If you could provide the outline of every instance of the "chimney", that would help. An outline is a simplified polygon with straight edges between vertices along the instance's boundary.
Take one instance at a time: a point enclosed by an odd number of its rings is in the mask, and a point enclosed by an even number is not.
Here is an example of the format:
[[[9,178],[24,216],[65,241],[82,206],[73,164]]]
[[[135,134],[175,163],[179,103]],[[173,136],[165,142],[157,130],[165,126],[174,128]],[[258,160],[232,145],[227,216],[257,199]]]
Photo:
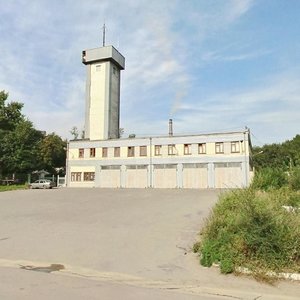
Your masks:
[[[172,119],[169,119],[169,136],[173,136],[173,123]]]

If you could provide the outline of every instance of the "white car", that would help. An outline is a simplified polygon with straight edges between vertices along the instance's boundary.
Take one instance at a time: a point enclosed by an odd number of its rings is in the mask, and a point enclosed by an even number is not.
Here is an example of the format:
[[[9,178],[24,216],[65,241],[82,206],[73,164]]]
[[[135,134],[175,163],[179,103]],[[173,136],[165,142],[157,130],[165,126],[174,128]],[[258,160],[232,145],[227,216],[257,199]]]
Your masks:
[[[55,186],[54,182],[53,182],[49,180],[43,179],[39,179],[41,180],[37,180],[29,185],[30,189],[51,189]]]

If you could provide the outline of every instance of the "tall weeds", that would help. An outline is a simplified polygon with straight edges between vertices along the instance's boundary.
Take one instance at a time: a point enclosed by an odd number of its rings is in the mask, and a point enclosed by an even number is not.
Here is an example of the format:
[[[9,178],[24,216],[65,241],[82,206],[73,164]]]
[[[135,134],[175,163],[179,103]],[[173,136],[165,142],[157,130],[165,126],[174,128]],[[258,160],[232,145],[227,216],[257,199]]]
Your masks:
[[[300,208],[300,194],[287,188],[265,192],[261,192],[253,188],[241,190],[236,190],[223,194],[206,221],[206,225],[200,234],[202,236],[199,249],[201,265],[210,266],[214,263],[220,264],[221,273],[232,273],[240,267],[247,267],[255,276],[263,277],[269,272],[300,272],[300,210],[295,209],[293,212],[289,212],[281,206],[290,205]]]

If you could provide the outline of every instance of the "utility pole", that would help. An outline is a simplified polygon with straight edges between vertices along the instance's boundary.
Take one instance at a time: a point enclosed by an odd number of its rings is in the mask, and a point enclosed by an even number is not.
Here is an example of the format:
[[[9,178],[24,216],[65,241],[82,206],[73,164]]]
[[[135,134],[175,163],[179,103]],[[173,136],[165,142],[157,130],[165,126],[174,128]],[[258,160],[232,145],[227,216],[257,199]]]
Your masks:
[[[105,22],[102,29],[103,29],[103,47],[105,47],[105,39],[106,29]]]

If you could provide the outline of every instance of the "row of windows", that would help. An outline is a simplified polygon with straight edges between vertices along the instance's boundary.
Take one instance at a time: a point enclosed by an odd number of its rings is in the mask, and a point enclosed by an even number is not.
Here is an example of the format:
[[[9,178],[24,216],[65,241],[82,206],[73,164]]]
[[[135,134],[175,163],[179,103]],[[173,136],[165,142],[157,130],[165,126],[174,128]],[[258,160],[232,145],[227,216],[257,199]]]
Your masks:
[[[236,142],[231,142],[231,153],[240,153],[240,142],[238,141]],[[215,153],[220,154],[224,153],[224,142],[219,142],[215,144]],[[192,144],[183,144],[184,155],[192,155]],[[127,149],[127,157],[136,157],[135,149],[138,147],[130,146]],[[198,143],[198,154],[206,154],[206,143]],[[162,145],[154,145],[154,156],[162,156]],[[174,144],[170,144],[168,147],[168,155],[177,155],[177,150]],[[147,156],[147,146],[139,146],[139,156],[144,157],[142,156]],[[120,147],[114,147],[114,157],[120,157]],[[108,148],[103,146],[102,151],[102,157],[108,157]],[[96,148],[90,148],[90,157],[95,157],[96,153]],[[84,149],[80,147],[79,152],[79,158],[84,158]]]
[[[82,181],[82,172],[71,172],[71,181],[74,182]],[[94,181],[95,177],[95,172],[84,172],[83,175],[83,181]]]

